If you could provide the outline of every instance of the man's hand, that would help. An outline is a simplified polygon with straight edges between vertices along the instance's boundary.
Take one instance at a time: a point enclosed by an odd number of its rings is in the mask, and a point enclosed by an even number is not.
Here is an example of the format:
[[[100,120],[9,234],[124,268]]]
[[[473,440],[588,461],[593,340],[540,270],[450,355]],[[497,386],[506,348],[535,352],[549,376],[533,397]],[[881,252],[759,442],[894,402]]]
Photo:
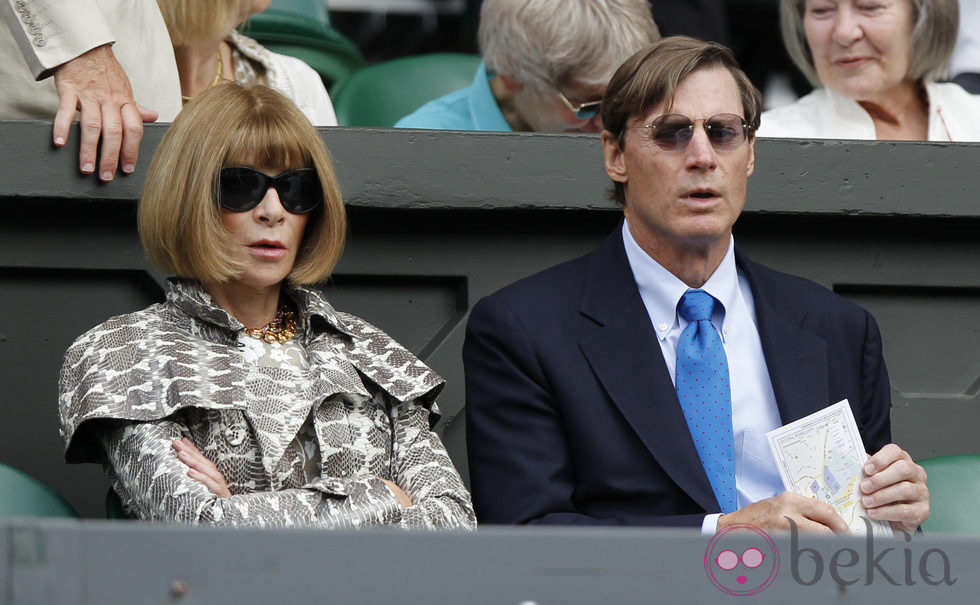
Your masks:
[[[111,181],[121,160],[123,173],[133,173],[138,159],[139,146],[143,133],[143,121],[155,121],[158,116],[157,112],[139,106],[134,98],[128,77],[114,56],[108,44],[95,48],[58,67],[53,76],[60,100],[53,128],[54,144],[59,147],[66,144],[76,109],[80,111],[81,150],[79,159],[81,173],[90,174],[95,171],[97,146],[101,135],[102,145],[98,168],[101,181]]]
[[[888,444],[868,459],[864,469],[867,476],[860,484],[860,489],[863,494],[862,501],[870,519],[891,521],[893,526],[909,532],[915,531],[929,516],[929,493],[926,483],[927,476],[925,470],[914,462],[908,453],[895,444]]]
[[[411,498],[396,484],[390,480],[378,477],[397,498],[402,508],[407,508],[413,505]]]
[[[179,460],[189,467],[188,476],[204,484],[211,492],[220,497],[228,497],[232,495],[226,484],[224,477],[212,462],[202,454],[198,448],[186,437],[173,442],[172,446],[177,453]]]
[[[764,530],[791,530],[788,518],[793,520],[801,531],[829,534],[833,533],[844,534],[849,532],[849,528],[841,516],[827,503],[790,492],[784,492],[778,496],[757,502],[731,513],[722,515],[718,521],[717,529],[721,530],[725,527],[736,524],[750,524]]]

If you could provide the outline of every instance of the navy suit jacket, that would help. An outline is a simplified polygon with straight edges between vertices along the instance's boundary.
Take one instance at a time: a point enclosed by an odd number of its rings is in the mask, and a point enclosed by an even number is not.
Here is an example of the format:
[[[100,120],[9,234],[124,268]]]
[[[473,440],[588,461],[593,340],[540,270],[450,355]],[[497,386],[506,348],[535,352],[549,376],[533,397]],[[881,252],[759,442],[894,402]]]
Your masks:
[[[532,523],[628,525],[700,525],[706,513],[721,512],[692,441],[650,319],[637,289],[618,228],[594,252],[517,282],[481,300],[471,311],[463,352],[466,381],[467,445],[472,492],[479,522],[493,524]],[[880,334],[871,313],[808,280],[784,274],[749,261],[736,247],[736,263],[751,285],[762,346],[781,419],[784,425],[847,397],[867,448],[873,453],[890,441],[890,388],[882,355]]]

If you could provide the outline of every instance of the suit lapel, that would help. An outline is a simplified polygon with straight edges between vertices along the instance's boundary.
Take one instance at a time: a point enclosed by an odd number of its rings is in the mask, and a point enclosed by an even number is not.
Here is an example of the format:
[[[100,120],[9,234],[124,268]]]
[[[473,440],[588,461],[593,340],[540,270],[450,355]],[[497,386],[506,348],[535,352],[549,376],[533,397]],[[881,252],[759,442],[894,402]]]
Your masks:
[[[601,384],[622,414],[663,469],[693,500],[708,511],[719,510],[718,505],[692,440],[646,309],[639,294],[623,246],[621,232],[618,228],[592,255],[582,299],[581,312],[601,325],[580,342],[580,347]]]
[[[736,262],[748,279],[753,295],[760,338],[769,374],[781,420],[784,425],[825,407],[829,404],[828,375],[828,354],[825,341],[802,329],[806,314],[801,305],[791,300],[793,293],[782,284],[777,287],[772,284],[765,274],[767,270],[747,259],[736,247]]]

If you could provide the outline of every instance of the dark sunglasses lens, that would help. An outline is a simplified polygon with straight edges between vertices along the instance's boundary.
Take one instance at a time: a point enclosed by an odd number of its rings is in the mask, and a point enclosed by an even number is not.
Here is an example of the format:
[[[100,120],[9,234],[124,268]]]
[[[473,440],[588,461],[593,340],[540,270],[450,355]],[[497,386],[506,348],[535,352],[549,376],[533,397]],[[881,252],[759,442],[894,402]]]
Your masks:
[[[282,204],[287,211],[296,214],[305,214],[317,208],[322,200],[322,192],[317,172],[312,169],[302,169],[282,174],[277,180],[276,189]]]
[[[733,149],[741,145],[745,137],[745,124],[741,117],[733,114],[721,114],[711,118],[705,125],[709,138],[713,146],[718,149]]]
[[[651,130],[652,140],[662,149],[671,151],[685,148],[693,135],[693,124],[687,117],[677,114],[668,114],[659,118],[653,122]]]
[[[220,181],[219,202],[222,207],[237,212],[246,211],[256,206],[261,200],[268,187],[265,175],[249,168],[239,167],[225,167],[220,172]]]

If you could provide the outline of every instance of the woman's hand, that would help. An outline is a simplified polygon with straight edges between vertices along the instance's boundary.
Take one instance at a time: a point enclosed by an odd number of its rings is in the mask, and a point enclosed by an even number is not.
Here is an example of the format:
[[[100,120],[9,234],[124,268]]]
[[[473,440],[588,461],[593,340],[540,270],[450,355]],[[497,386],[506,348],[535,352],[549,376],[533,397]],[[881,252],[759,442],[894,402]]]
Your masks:
[[[413,505],[411,498],[396,484],[390,480],[378,477],[389,489],[397,498],[402,508],[407,508]]]
[[[230,497],[231,495],[223,476],[213,463],[201,453],[199,449],[186,437],[173,442],[172,446],[176,450],[178,459],[189,467],[188,476],[202,483],[213,493],[219,497]]]

